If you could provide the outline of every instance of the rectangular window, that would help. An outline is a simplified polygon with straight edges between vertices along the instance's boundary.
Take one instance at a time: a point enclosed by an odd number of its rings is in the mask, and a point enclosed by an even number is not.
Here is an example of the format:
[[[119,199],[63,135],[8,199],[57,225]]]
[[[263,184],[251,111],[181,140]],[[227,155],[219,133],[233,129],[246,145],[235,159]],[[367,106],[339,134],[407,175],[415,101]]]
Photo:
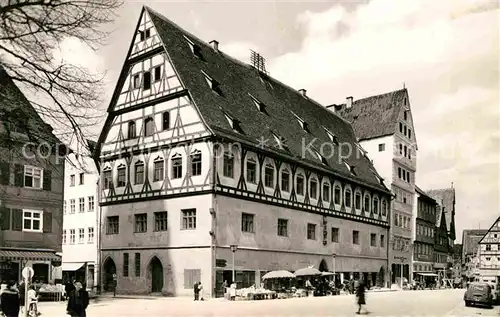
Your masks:
[[[247,178],[247,182],[254,184],[256,184],[256,162],[249,160],[247,162],[247,174],[246,172]]]
[[[281,174],[281,189],[286,192],[289,192],[290,188],[290,174],[288,171],[284,170]]]
[[[172,177],[173,179],[177,179],[182,177],[182,158],[178,157],[176,158],[172,158]]]
[[[407,121],[407,111],[404,111],[404,120]]]
[[[108,235],[117,234],[119,233],[119,216],[110,216],[107,218],[106,234]]]
[[[146,39],[150,37],[150,29],[146,29],[145,32],[145,37]]]
[[[199,282],[201,279],[201,270],[199,269],[184,269],[184,289],[193,289],[195,283]]]
[[[147,214],[145,213],[141,213],[143,214],[137,214],[134,216],[135,220],[134,232],[136,233],[140,233],[147,232]]]
[[[161,80],[161,66],[156,66],[154,69],[154,81],[156,82]]]
[[[352,243],[356,245],[359,245],[359,231],[355,230],[353,230],[352,235]]]
[[[27,209],[23,210],[23,231],[36,232],[43,232],[43,211],[31,210],[25,210]]]
[[[163,130],[167,130],[170,129],[170,113],[167,111],[162,114],[162,128]]]
[[[385,151],[385,143],[381,143],[383,144],[379,144],[378,147],[378,151],[381,152]]]
[[[288,237],[288,220],[286,219],[278,219],[278,223],[277,232],[278,236],[287,237]]]
[[[197,176],[201,175],[202,171],[202,157],[201,153],[194,153],[192,154],[191,155],[191,175],[193,176]]]
[[[95,203],[94,196],[88,196],[88,210],[89,212],[93,212],[95,207]]]
[[[123,275],[124,277],[128,277],[129,275],[129,253],[124,253],[123,256]]]
[[[147,72],[144,72],[143,76],[143,80],[144,90],[148,90],[151,89],[151,74],[148,70]]]
[[[317,183],[314,179],[310,181],[310,198],[315,199],[317,198]]]
[[[224,154],[223,161],[223,176],[226,177],[233,178],[234,176],[234,157],[231,152],[227,152]]]
[[[110,189],[112,185],[112,174],[110,170],[108,170],[103,172],[103,177],[104,189]]]
[[[79,228],[79,242],[77,243],[82,244],[85,242],[85,232],[84,228]]]
[[[355,209],[360,210],[361,208],[361,195],[360,193],[356,193],[355,196]]]
[[[75,244],[76,238],[75,229],[70,229],[70,239],[69,243],[71,244]]]
[[[270,166],[271,165],[266,165],[265,168],[264,186],[270,188],[274,188],[274,167]]]
[[[310,240],[316,240],[316,224],[307,223],[307,239]]]
[[[155,231],[167,231],[168,219],[168,213],[167,211],[163,211],[161,212],[156,212],[154,213],[155,219]]]
[[[122,187],[126,185],[126,168],[124,167],[118,167],[117,172],[117,187]]]
[[[385,246],[385,237],[386,236],[382,235],[380,237],[380,247],[384,248]]]
[[[133,88],[135,89],[139,88],[140,82],[139,78],[139,74],[135,74],[134,76],[133,74]]]
[[[24,166],[24,187],[39,189],[43,188],[42,176],[43,170],[40,168],[35,167],[31,166]]]
[[[324,201],[328,202],[330,198],[329,196],[330,192],[330,188],[329,184],[325,183],[323,185],[322,196],[323,194],[323,201]]]
[[[402,177],[402,171],[400,167],[398,167],[398,178],[401,179]]]
[[[136,184],[140,184],[144,183],[144,164],[142,163],[137,164],[136,162],[135,168],[134,183]]]
[[[153,180],[154,182],[163,180],[164,178],[164,160],[154,161],[154,171]]]
[[[66,214],[67,212],[67,202],[65,199],[63,202],[63,214]]]
[[[85,199],[84,197],[80,197],[79,200],[79,212],[81,213],[85,212]]]
[[[411,131],[412,133],[411,129],[408,129],[408,138],[411,139]]]
[[[304,194],[304,177],[302,175],[298,175],[297,178],[297,195],[299,195],[303,196]]]
[[[399,129],[400,133],[403,133],[403,125],[400,121],[399,125]]]
[[[334,194],[334,200],[335,204],[340,205],[341,203],[341,190],[340,186],[336,185],[335,187]]]
[[[376,234],[372,234],[374,233],[370,234],[370,246],[372,247],[376,247]]]
[[[486,251],[491,251],[491,246],[492,245],[488,244],[486,246]]]
[[[71,187],[75,186],[75,175],[70,175],[70,185]]]
[[[141,276],[141,260],[140,253],[135,253],[135,276]]]
[[[253,233],[254,233],[254,215],[252,214],[242,213],[241,228],[242,232]]]
[[[92,227],[88,227],[88,242],[89,244],[93,244],[94,242],[94,228]]]
[[[337,228],[332,228],[331,233],[331,241],[334,243],[339,243],[339,229]]]
[[[80,173],[79,176],[79,185],[83,185],[84,183],[84,173]]]
[[[185,209],[183,210],[182,211],[182,229],[187,230],[192,230],[196,229],[196,209]]]
[[[67,239],[67,231],[65,230],[63,230],[62,240],[62,244],[66,244],[67,242],[66,237]]]

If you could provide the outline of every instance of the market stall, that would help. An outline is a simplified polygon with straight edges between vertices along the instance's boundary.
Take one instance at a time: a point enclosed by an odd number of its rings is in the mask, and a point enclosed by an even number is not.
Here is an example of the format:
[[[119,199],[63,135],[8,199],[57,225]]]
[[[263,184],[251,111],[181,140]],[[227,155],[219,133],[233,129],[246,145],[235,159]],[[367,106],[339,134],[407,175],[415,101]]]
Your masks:
[[[273,271],[265,274],[262,278],[267,289],[271,289],[273,291],[277,293],[277,298],[287,298],[292,297],[293,293],[292,291],[293,283],[294,278],[295,280],[295,275],[289,271],[283,270]]]
[[[42,284],[38,290],[39,300],[42,301],[62,301],[63,297],[63,288],[61,284],[52,285],[50,284]]]

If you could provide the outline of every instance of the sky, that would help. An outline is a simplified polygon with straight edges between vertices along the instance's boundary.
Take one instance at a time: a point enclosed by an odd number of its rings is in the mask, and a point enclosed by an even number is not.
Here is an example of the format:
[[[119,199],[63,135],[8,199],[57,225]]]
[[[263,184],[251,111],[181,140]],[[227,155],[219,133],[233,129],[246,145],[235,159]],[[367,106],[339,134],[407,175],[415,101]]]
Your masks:
[[[356,99],[401,89],[404,85],[408,90],[418,146],[416,184],[424,190],[450,187],[452,182],[456,192],[456,213],[457,243],[461,241],[461,229],[488,228],[500,214],[500,155],[499,40],[499,3],[493,0],[472,0],[406,1],[384,0],[360,1],[251,1],[127,1],[118,12],[116,22],[109,28],[112,32],[106,45],[94,52],[71,38],[64,42],[61,53],[91,70],[106,71],[107,93],[105,100],[109,101],[129,47],[142,6],[147,5],[205,41],[217,40],[222,51],[248,63],[251,49],[266,57],[266,66],[271,76],[296,89],[306,88],[308,96],[325,105],[344,102],[347,95]]]

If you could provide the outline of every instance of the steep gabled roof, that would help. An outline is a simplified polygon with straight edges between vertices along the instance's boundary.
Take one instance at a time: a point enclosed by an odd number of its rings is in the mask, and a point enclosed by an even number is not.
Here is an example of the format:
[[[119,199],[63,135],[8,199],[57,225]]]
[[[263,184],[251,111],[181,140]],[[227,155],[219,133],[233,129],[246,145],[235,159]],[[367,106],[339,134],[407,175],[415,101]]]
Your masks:
[[[435,199],[431,197],[426,193],[419,187],[416,185],[415,184],[415,189],[416,191],[419,195],[424,197],[435,202],[436,203],[437,203]]]
[[[360,141],[394,134],[397,128],[398,118],[406,102],[408,105],[408,94],[407,89],[402,89],[396,91],[369,97],[353,101],[352,106],[348,109],[345,104],[337,105],[342,108],[338,113],[352,124],[357,137]]]
[[[350,124],[318,103],[250,66],[234,59],[219,50],[215,50],[209,45],[181,28],[157,12],[145,7],[157,32],[161,38],[167,54],[181,82],[188,92],[199,113],[211,132],[217,136],[225,137],[254,146],[259,146],[263,140],[267,140],[268,150],[326,171],[360,182],[378,190],[388,192],[387,188],[381,184],[374,172],[372,163],[363,155],[357,155],[356,137]],[[322,164],[322,160],[313,152],[303,151],[311,141],[316,140],[312,145],[316,150],[320,150],[322,144],[332,143],[326,130],[331,131],[344,146],[334,150],[334,155],[324,155],[327,165]],[[242,133],[236,133],[226,118],[227,114],[238,121]],[[273,132],[285,140],[287,149],[280,149],[275,142]],[[219,93],[214,92],[208,84],[205,74],[218,83]],[[346,157],[348,165],[353,166],[356,175],[352,175],[339,153]],[[307,122],[308,132],[301,128],[296,116]],[[265,112],[260,111],[255,105],[255,98],[265,106]],[[189,42],[197,46],[197,57],[191,50]]]
[[[478,244],[482,237],[489,231],[485,229],[464,229],[462,235],[463,254],[474,254],[477,252]]]
[[[484,239],[488,234],[488,232],[489,234],[492,230],[494,226],[495,228],[500,221],[500,215],[492,224],[485,234],[483,236],[479,242],[480,243],[482,243]]]
[[[455,223],[454,219],[455,213],[455,188],[447,188],[445,189],[441,189],[429,190],[427,191],[428,195],[437,201],[441,206],[445,208],[445,212],[446,222],[447,228],[450,234],[453,239],[455,238]]]
[[[48,124],[44,122],[30,102],[17,86],[11,77],[0,64],[0,120],[5,123],[9,122],[17,128],[21,128],[28,136],[30,142],[46,142],[53,145],[57,144],[61,146],[61,143],[57,137],[52,133],[52,127]]]

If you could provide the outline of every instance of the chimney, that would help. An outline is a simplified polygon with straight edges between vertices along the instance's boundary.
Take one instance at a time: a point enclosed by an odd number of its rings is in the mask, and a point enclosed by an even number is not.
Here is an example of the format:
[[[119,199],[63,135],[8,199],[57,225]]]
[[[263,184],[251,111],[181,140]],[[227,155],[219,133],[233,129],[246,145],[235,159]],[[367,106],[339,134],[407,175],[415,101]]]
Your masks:
[[[219,51],[218,46],[219,42],[215,40],[210,41],[209,43],[212,47],[214,50],[214,51],[218,52]]]
[[[351,108],[352,106],[353,101],[353,97],[351,96],[350,96],[346,98],[346,108]]]
[[[308,92],[304,89],[299,89],[301,90],[298,90],[300,94],[304,97],[307,97],[306,92]]]

